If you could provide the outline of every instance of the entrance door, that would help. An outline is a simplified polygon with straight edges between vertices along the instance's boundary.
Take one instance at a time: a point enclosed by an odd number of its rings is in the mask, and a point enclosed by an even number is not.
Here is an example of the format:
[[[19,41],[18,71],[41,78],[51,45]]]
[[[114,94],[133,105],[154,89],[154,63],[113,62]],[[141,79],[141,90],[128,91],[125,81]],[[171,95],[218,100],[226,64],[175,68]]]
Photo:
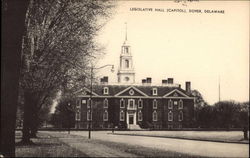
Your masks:
[[[129,115],[129,124],[133,124],[134,118],[134,116],[133,115]]]

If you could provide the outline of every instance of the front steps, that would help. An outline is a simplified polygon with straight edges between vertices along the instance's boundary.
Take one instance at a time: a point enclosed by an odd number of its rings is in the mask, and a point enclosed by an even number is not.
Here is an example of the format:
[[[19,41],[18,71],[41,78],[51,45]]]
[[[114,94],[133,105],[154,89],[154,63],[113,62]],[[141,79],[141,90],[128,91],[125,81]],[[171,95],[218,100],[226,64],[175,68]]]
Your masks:
[[[128,127],[128,129],[135,130],[142,130],[139,125],[129,124]]]

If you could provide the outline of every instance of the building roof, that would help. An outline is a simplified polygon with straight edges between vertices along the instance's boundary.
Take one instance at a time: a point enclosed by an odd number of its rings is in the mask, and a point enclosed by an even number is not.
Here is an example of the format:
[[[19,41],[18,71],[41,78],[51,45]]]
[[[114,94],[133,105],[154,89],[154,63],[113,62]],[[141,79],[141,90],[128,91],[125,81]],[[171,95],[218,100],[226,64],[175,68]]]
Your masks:
[[[104,96],[120,96],[125,95],[127,94],[128,96],[132,94],[128,94],[131,88],[136,93],[133,95],[142,96],[157,96],[162,97],[170,95],[175,92],[177,92],[179,95],[187,97],[193,97],[192,94],[187,93],[186,91],[179,87],[160,86],[138,85],[93,85],[92,88],[93,95]],[[76,93],[80,95],[83,91],[84,91],[84,89],[89,92],[90,92],[90,86],[86,86],[81,90]],[[153,95],[152,92],[153,88],[157,88],[157,95]],[[104,87],[107,87],[109,92],[106,94],[103,93]]]

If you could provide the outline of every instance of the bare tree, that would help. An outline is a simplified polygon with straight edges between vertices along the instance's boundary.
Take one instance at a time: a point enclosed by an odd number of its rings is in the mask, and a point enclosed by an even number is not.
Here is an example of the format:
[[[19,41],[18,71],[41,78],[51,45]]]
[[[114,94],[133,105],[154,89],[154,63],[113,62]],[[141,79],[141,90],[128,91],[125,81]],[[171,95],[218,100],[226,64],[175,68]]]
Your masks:
[[[89,61],[93,60],[101,50],[96,43],[95,38],[100,29],[105,24],[105,20],[97,20],[101,17],[107,19],[113,6],[113,3],[109,1],[94,1],[90,0],[82,1],[72,1],[64,0],[52,1],[47,0],[43,1],[31,1],[28,12],[26,21],[27,25],[27,33],[23,41],[23,50],[24,58],[21,85],[24,91],[24,115],[23,134],[22,143],[31,143],[30,138],[36,126],[36,121],[39,111],[47,100],[52,96],[69,85],[69,82],[74,85],[73,81],[78,80],[84,75],[88,75],[86,71],[88,67]],[[78,70],[80,66],[82,70]]]

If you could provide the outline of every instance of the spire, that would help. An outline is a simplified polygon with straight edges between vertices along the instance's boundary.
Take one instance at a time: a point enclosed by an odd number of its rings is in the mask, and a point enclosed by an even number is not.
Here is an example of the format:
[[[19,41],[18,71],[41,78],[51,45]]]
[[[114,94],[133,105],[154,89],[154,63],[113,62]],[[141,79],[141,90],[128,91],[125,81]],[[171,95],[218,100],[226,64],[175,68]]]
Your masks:
[[[126,27],[125,32],[125,41],[127,41],[127,22],[125,22],[125,29]]]

